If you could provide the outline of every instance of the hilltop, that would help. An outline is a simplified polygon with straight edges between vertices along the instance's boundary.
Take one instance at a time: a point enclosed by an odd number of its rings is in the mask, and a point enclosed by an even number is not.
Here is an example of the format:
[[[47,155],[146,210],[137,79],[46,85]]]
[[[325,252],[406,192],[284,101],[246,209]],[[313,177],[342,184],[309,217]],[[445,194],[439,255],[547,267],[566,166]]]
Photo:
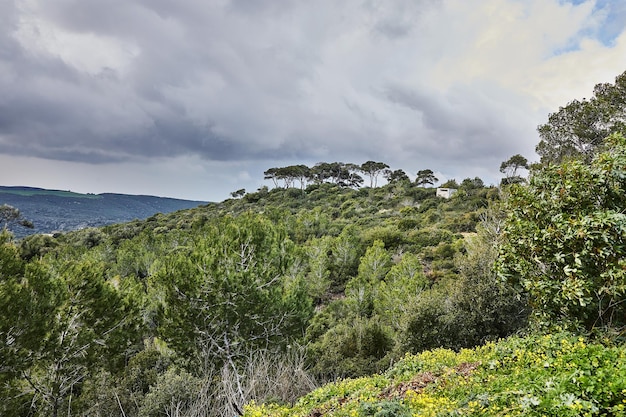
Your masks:
[[[17,226],[10,229],[18,238],[33,234],[46,234],[126,222],[136,219],[145,219],[157,213],[167,213],[199,206],[207,202],[142,195],[133,195],[106,193],[100,194],[82,194],[69,191],[53,190],[29,187],[14,187],[0,186],[0,205],[7,204],[17,208],[25,218],[33,223],[34,229],[21,228]]]

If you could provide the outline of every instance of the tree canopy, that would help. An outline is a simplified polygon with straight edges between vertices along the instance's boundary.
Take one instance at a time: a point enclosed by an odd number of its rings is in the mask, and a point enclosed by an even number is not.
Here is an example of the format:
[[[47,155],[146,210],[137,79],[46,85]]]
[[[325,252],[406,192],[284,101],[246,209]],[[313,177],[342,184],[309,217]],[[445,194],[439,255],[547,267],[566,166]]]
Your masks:
[[[377,179],[379,175],[390,167],[386,163],[371,161],[371,160],[364,163],[359,167],[360,171],[369,176],[370,180],[370,187],[374,187],[377,186]]]
[[[507,176],[502,180],[502,184],[505,185],[515,183],[519,183],[524,181],[518,172],[520,169],[524,169],[528,170],[529,168],[528,160],[520,154],[512,155],[508,160],[502,162],[500,166],[500,172]]]
[[[542,163],[558,163],[570,159],[580,159],[586,162],[590,162],[603,143],[603,139],[612,133],[619,133],[626,134],[626,72],[616,77],[614,84],[606,83],[596,85],[591,99],[574,100],[554,113],[550,114],[547,122],[539,126],[538,130],[541,140],[536,148],[536,152],[540,155]]]
[[[390,183],[394,183],[404,181],[408,181],[410,180],[408,176],[405,172],[405,171],[401,169],[396,169],[398,170],[386,170],[383,174],[386,180]]]
[[[424,169],[426,170],[421,170],[417,172],[417,174],[415,182],[416,184],[421,186],[428,185],[432,185],[438,181],[438,179],[434,174],[434,172],[430,169]]]

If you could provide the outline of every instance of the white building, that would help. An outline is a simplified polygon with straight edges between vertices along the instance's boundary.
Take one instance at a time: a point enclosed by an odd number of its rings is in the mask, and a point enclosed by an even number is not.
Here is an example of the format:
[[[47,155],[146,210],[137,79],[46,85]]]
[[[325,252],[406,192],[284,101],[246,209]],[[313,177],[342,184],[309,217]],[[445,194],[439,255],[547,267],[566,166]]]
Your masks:
[[[457,191],[457,189],[449,188],[437,188],[436,192],[436,196],[448,199]]]

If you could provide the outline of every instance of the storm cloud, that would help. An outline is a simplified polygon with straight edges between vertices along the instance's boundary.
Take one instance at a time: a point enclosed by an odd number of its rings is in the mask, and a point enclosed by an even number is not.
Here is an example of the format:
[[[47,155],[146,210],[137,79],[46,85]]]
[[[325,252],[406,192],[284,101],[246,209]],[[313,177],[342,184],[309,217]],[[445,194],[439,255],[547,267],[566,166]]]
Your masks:
[[[372,158],[412,173],[428,167],[446,176],[496,178],[499,162],[518,152],[532,159],[538,138],[534,128],[567,101],[590,94],[595,83],[609,82],[626,68],[626,37],[622,28],[626,10],[620,1],[498,0],[349,0],[345,1],[261,0],[11,0],[0,3],[0,156],[64,162],[110,171],[114,165],[157,173],[153,165],[171,166],[178,160],[187,171],[188,190],[164,188],[158,194],[201,199],[188,178],[209,182],[223,177],[229,169],[230,187],[259,185],[259,172],[276,164],[312,163],[332,159],[359,163]],[[0,174],[8,181],[20,181],[6,164]],[[225,189],[216,190],[205,198],[226,198]],[[20,185],[35,185],[26,176]],[[118,191],[112,181],[106,191]],[[172,176],[176,169],[163,169]]]

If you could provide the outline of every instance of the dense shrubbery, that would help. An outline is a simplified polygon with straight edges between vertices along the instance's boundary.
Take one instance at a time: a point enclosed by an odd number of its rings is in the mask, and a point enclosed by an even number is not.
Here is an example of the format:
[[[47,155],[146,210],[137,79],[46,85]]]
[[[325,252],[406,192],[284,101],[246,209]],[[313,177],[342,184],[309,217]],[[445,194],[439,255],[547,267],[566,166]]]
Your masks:
[[[484,193],[479,204],[436,198],[433,190],[420,188],[406,181],[375,188],[356,190],[329,184],[315,184],[304,190],[266,189],[218,204],[139,221],[47,237],[33,236],[16,243],[3,234],[1,259],[3,276],[0,291],[4,313],[0,329],[3,343],[0,347],[3,363],[1,396],[11,399],[0,404],[2,415],[106,415],[117,414],[155,416],[171,406],[186,412],[220,398],[241,408],[248,399],[270,400],[258,392],[231,389],[225,394],[225,382],[234,387],[245,385],[249,360],[259,350],[280,359],[299,343],[308,344],[303,360],[309,367],[310,380],[362,375],[382,371],[401,356],[410,321],[423,311],[414,308],[422,298],[451,290],[461,276],[453,259],[466,250],[456,225],[463,223],[473,232],[473,223],[465,220],[469,214],[475,220],[489,203]],[[413,351],[443,344],[452,347],[471,345],[492,337],[494,331],[480,327],[479,336],[462,340],[443,339],[409,349]],[[454,314],[463,315],[464,304],[457,303]]]
[[[609,242],[594,253],[596,267],[621,265],[618,223],[581,221],[565,216],[571,204],[587,201],[594,220],[604,208],[598,196],[611,195],[612,210],[621,205],[621,154],[615,150],[610,157],[599,157],[597,168],[576,165],[535,173],[529,186],[513,186],[506,204],[501,207],[497,190],[480,187],[475,180],[464,181],[464,188],[448,200],[435,197],[432,191],[405,182],[364,190],[352,190],[332,184],[313,185],[304,190],[264,189],[237,199],[171,215],[158,215],[144,221],[50,237],[30,237],[17,244],[4,234],[0,254],[3,276],[0,289],[6,318],[1,324],[3,367],[0,410],[3,415],[99,415],[156,416],[237,415],[249,401],[279,404],[246,408],[248,415],[318,415],[333,410],[339,415],[493,415],[543,415],[553,408],[561,415],[619,409],[618,391],[590,391],[593,381],[582,374],[575,384],[564,380],[558,357],[574,363],[591,351],[574,336],[538,337],[491,343],[525,328],[529,315],[562,319],[588,308],[573,297],[575,307],[540,310],[542,297],[556,303],[552,287],[526,285],[543,280],[521,256],[532,246],[530,230],[556,234],[562,245],[583,241],[546,225],[556,217],[579,234],[585,224],[598,242],[611,235]],[[593,348],[608,358],[593,370],[622,372],[622,350],[598,344]],[[592,272],[572,254],[556,260],[547,253],[542,263],[559,262],[571,266],[566,275]],[[585,174],[587,191],[576,194],[568,173]],[[329,385],[294,402],[320,382],[348,377],[357,378]],[[609,304],[618,313],[619,281],[615,281]],[[502,281],[491,268],[500,253],[500,260]],[[590,185],[605,180],[604,194]],[[546,205],[544,190],[552,190],[554,198]],[[620,278],[615,269],[603,278]],[[589,294],[571,293],[586,301]],[[515,396],[504,387],[517,386]],[[536,353],[528,348],[533,344],[541,347]],[[545,226],[531,223],[545,218]],[[485,345],[471,352],[462,349]],[[358,377],[384,372],[373,378]],[[525,209],[520,202],[534,202]]]
[[[383,375],[342,381],[322,388],[303,398],[292,407],[249,405],[247,416],[305,416],[326,414],[360,416],[414,415],[427,416],[580,416],[623,415],[626,411],[626,350],[621,343],[624,325],[624,268],[626,224],[623,212],[625,206],[626,141],[621,135],[612,135],[591,162],[570,161],[566,164],[535,168],[528,185],[517,183],[511,186],[502,213],[485,211],[477,236],[465,240],[462,251],[456,254],[456,273],[455,277],[426,274],[432,281],[402,305],[408,307],[398,331],[396,350],[417,352],[439,346],[448,346],[461,351],[433,350],[407,357]],[[422,255],[434,265],[442,265],[453,242],[444,239],[434,239]],[[526,337],[488,343],[523,328],[530,312],[534,332]],[[442,211],[422,204],[424,220],[442,220]],[[429,235],[417,227],[412,242],[418,247]],[[553,335],[537,333],[537,328],[556,330]],[[499,278],[490,266],[497,257]],[[464,350],[460,348],[485,343],[480,349]],[[558,328],[567,328],[578,333],[558,333]],[[408,230],[419,223],[405,223],[401,229]],[[452,232],[461,230],[443,226]]]

